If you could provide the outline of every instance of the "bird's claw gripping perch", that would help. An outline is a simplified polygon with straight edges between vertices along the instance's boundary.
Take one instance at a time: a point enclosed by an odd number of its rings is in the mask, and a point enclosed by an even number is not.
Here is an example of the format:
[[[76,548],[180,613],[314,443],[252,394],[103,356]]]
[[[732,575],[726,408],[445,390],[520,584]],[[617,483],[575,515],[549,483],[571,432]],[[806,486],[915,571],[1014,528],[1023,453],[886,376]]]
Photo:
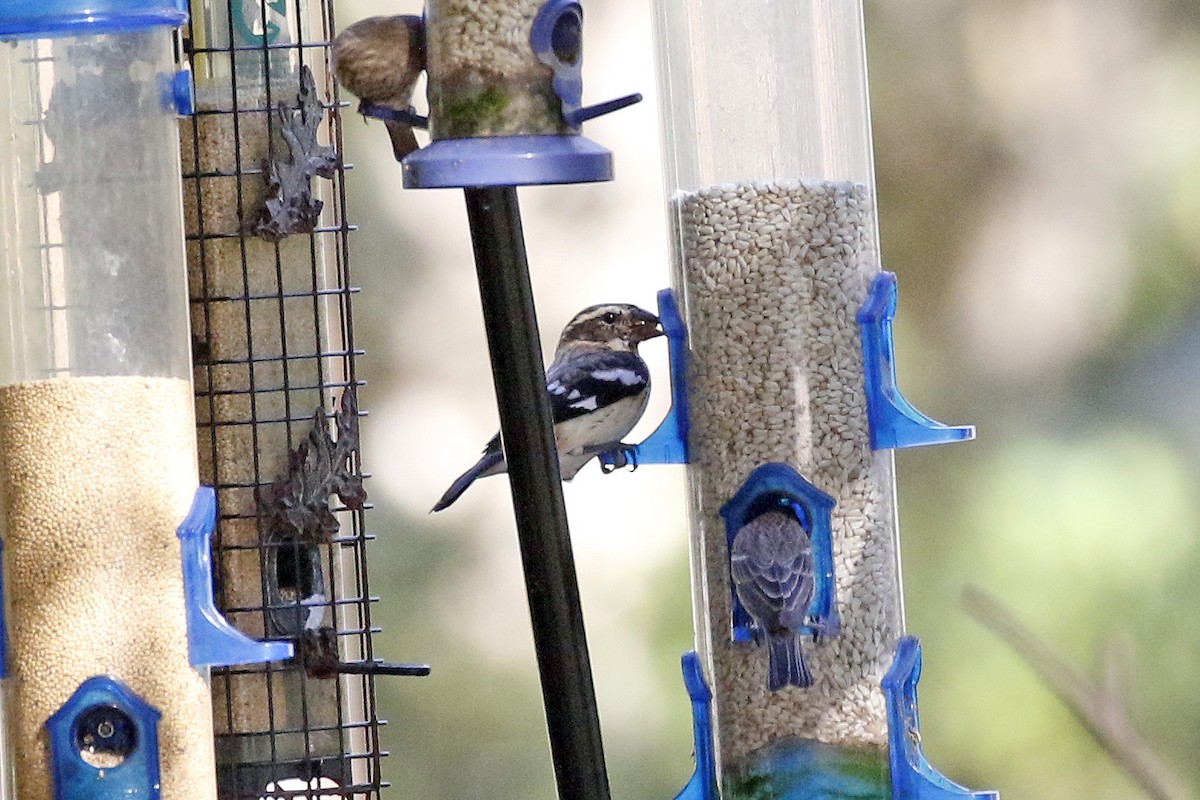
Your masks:
[[[840,616],[834,603],[825,619],[819,619],[811,616],[806,623],[812,632],[812,642],[819,644],[837,635],[840,630]]]
[[[613,445],[606,445],[598,451],[598,460],[603,474],[609,474],[627,466],[631,472],[638,468],[637,446],[618,442]]]

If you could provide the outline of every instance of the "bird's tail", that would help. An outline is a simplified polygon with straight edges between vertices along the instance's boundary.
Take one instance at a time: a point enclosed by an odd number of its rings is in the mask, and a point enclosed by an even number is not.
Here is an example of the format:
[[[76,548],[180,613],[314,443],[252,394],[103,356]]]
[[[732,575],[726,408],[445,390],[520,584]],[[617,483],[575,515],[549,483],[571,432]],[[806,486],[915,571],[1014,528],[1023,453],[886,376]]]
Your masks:
[[[789,685],[805,688],[812,685],[813,678],[801,649],[799,637],[788,631],[768,634],[768,688],[773,692]]]
[[[393,148],[394,158],[398,161],[418,149],[419,145],[412,129],[409,125],[388,119],[385,123]]]
[[[489,448],[477,463],[456,479],[432,508],[431,513],[443,510],[455,502],[476,479],[499,471],[498,467],[502,466],[504,459],[503,453],[497,449],[493,451]]]

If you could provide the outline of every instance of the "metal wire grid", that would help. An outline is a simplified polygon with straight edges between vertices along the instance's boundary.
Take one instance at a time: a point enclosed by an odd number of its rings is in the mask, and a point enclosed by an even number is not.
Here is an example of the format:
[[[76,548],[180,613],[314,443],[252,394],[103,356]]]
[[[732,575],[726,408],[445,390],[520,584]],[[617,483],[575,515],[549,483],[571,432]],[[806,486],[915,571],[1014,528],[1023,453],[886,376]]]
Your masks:
[[[182,124],[182,136],[201,475],[217,489],[221,513],[213,541],[218,603],[237,627],[256,637],[287,638],[271,616],[289,612],[298,620],[320,619],[334,629],[340,661],[374,664],[366,556],[365,508],[334,507],[343,524],[330,543],[270,540],[262,497],[269,486],[287,470],[288,454],[310,435],[315,407],[322,407],[327,426],[342,393],[362,385],[357,376],[350,281],[342,169],[320,190],[327,203],[314,230],[267,243],[247,232],[244,223],[263,196],[263,161],[279,146],[275,106],[296,102],[301,67],[308,66],[326,88],[327,137],[341,153],[340,107],[325,59],[333,25],[332,1],[319,1],[319,35],[310,36],[307,3],[295,0],[286,7],[292,41],[239,44],[234,20],[247,11],[269,20],[267,0],[193,0],[193,31],[183,47],[196,75],[199,101],[195,116]],[[338,788],[321,788],[321,796],[378,798],[382,785],[373,674],[315,678],[295,659],[282,663],[214,670],[212,678],[220,795],[222,799],[307,796],[317,778],[332,779]],[[310,559],[319,566],[319,575],[306,583],[301,568]],[[227,23],[198,34],[215,18]],[[351,470],[360,472],[357,451],[351,455]]]
[[[58,195],[54,193],[38,192],[39,211],[38,216],[43,276],[43,302],[50,314],[50,323],[47,328],[45,350],[52,355],[54,365],[47,377],[70,370],[69,356],[62,352],[69,338],[66,331],[68,317],[65,312],[69,309],[61,284],[61,277],[65,271],[63,262],[64,250],[61,228],[51,222],[59,219]],[[25,121],[26,125],[36,128],[37,163],[40,170],[48,163],[54,148],[47,134],[43,112],[47,108],[48,96],[44,96],[45,68],[52,68],[54,60],[47,41],[38,41],[31,44],[31,56],[23,61],[33,65],[30,91],[33,97],[34,107],[39,112],[36,118]]]

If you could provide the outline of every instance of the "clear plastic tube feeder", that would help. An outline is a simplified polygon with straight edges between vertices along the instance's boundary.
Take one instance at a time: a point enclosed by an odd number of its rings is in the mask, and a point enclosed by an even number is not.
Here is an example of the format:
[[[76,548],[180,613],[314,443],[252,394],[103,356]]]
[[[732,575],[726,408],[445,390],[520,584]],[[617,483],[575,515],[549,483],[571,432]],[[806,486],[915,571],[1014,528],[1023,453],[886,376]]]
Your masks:
[[[764,780],[779,790],[833,774],[864,797],[887,797],[888,712],[881,684],[904,630],[891,452],[871,449],[860,330],[856,317],[880,268],[862,23],[860,3],[813,0],[747,3],[730,0],[661,0],[655,5],[666,169],[673,228],[675,285],[689,335],[690,467],[693,567],[698,649],[712,683],[717,761],[725,798],[749,797]],[[791,612],[764,613],[740,564],[805,557],[808,580],[787,590]],[[766,512],[788,515],[796,534],[792,552],[753,542],[752,523]],[[773,666],[772,639],[782,625],[797,637],[808,674]]]
[[[9,759],[19,798],[81,797],[82,786],[114,796],[216,798],[208,668],[194,665],[179,529],[192,507],[198,484],[184,259],[177,116],[187,105],[187,78],[176,71],[173,32],[186,15],[171,1],[102,0],[31,3],[3,0],[0,9],[0,126],[0,223],[4,247],[0,270],[0,485],[6,598]]]

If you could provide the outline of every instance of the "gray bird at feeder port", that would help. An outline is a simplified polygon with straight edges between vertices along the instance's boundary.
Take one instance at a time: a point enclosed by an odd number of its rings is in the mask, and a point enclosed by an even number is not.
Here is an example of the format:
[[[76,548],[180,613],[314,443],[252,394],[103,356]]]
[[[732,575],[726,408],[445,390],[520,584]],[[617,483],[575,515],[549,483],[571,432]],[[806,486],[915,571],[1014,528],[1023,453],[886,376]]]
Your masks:
[[[373,16],[352,24],[340,33],[332,42],[332,62],[335,76],[339,83],[365,103],[398,111],[410,110],[414,87],[426,61],[424,21],[421,17],[412,15]],[[391,139],[395,158],[400,159],[419,148],[411,126],[400,121],[384,120]]]
[[[735,535],[731,549],[731,573],[738,599],[753,619],[760,635],[765,635],[768,653],[768,689],[776,691],[788,685],[806,687],[812,685],[813,679],[800,646],[800,637],[806,626],[809,606],[815,594],[814,561],[810,538],[792,508],[765,511],[741,527]]]

